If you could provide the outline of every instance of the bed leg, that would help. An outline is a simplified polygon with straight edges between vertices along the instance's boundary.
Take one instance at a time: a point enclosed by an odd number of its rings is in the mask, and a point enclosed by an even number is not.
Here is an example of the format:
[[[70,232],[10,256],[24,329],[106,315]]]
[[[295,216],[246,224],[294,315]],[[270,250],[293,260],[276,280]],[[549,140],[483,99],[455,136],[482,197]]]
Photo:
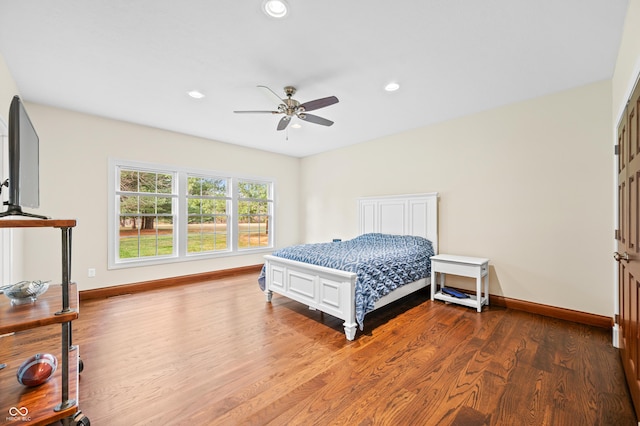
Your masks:
[[[272,300],[273,291],[267,290],[263,293],[265,293],[266,300],[267,302],[271,302]]]
[[[356,324],[352,324],[350,325],[345,322],[343,325],[344,325],[345,334],[347,339],[348,340],[353,341],[355,337],[357,326]]]

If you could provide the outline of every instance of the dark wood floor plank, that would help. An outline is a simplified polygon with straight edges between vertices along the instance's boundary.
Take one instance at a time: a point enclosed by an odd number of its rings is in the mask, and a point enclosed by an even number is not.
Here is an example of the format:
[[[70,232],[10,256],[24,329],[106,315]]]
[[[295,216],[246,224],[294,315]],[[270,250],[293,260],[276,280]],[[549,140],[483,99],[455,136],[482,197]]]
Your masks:
[[[478,313],[472,309],[430,301],[428,291],[422,291],[366,316],[364,333],[359,330],[354,341],[345,340],[342,321],[277,295],[267,304],[256,283],[256,273],[105,299],[81,301],[80,317],[74,324],[74,340],[80,345],[85,366],[80,382],[80,407],[94,425],[382,425],[395,424],[446,425],[636,425],[617,350],[611,346],[609,331],[491,306]]]

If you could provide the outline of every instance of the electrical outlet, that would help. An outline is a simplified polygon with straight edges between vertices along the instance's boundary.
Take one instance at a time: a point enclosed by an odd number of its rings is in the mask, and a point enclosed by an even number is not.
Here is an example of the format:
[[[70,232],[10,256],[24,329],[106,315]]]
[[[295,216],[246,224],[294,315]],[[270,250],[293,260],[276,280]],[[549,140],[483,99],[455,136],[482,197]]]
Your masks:
[[[96,273],[96,272],[95,268],[89,268],[88,271],[88,277],[95,277]]]

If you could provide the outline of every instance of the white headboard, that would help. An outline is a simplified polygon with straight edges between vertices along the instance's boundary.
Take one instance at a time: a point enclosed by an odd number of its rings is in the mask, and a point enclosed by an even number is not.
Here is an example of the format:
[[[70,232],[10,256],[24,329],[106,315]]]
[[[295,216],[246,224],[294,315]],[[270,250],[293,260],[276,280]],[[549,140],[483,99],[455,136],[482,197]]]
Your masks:
[[[369,197],[358,199],[359,207],[359,234],[372,233],[372,232],[399,235],[409,235],[420,236],[428,239],[432,242],[435,254],[438,254],[438,193],[415,194],[391,196]]]

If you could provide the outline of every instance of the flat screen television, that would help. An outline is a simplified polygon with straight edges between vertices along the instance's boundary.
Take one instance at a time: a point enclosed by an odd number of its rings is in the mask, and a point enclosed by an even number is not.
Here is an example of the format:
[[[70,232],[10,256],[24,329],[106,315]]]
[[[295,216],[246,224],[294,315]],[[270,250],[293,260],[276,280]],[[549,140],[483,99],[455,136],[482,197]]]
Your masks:
[[[8,121],[8,154],[9,178],[1,184],[8,187],[9,193],[8,200],[3,203],[7,207],[6,211],[0,212],[0,217],[13,216],[24,216],[47,219],[47,217],[22,211],[22,207],[39,208],[39,138],[23,104],[18,96],[14,96],[10,106]]]

